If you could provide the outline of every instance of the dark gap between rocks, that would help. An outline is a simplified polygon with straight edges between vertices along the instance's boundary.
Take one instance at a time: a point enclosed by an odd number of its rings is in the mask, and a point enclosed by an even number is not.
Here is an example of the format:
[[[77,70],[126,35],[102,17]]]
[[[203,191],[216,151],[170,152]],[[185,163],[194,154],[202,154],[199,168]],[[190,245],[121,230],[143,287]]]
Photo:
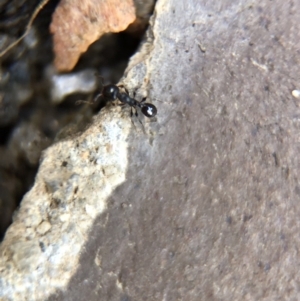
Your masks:
[[[53,60],[52,39],[49,30],[52,14],[59,0],[50,0],[37,17],[33,24],[34,32],[1,58],[0,75],[0,242],[3,238],[6,230],[12,221],[12,215],[19,205],[25,193],[32,187],[39,163],[41,152],[53,143],[55,137],[60,130],[73,122],[78,124],[78,119],[83,119],[85,124],[91,119],[92,115],[102,108],[84,105],[76,106],[75,101],[92,97],[94,93],[75,93],[64,97],[58,105],[53,102],[51,96],[51,78],[53,74],[49,70]],[[81,58],[72,73],[77,74],[88,69],[96,69],[104,78],[105,82],[117,83],[127,67],[129,58],[135,53],[142,39],[147,26],[141,32],[133,34],[127,31],[117,34],[109,34],[96,41]],[[13,40],[23,34],[26,25],[34,9],[40,1],[18,1],[0,3],[1,18],[0,27],[0,51],[4,49],[5,39]]]

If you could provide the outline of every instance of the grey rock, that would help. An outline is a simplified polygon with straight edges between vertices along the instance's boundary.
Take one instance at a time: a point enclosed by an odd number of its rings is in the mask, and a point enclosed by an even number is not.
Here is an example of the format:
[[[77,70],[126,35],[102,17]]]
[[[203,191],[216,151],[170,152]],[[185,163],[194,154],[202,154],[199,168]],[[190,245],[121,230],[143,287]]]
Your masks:
[[[0,248],[0,298],[6,300],[169,300],[299,300],[298,267],[300,196],[298,152],[299,108],[292,94],[292,90],[298,90],[300,68],[297,60],[300,26],[297,17],[300,7],[299,2],[265,1],[225,1],[219,2],[162,0],[157,2],[146,42],[130,62],[123,82],[130,91],[138,89],[137,98],[146,96],[159,108],[156,121],[142,119],[146,130],[144,135],[137,120],[133,129],[127,112],[108,107],[96,117],[92,125],[80,134],[61,140],[45,151],[35,185],[22,202],[21,207]],[[32,246],[34,255],[27,258],[28,246]],[[18,248],[10,248],[18,242]],[[41,251],[37,250],[37,241]]]

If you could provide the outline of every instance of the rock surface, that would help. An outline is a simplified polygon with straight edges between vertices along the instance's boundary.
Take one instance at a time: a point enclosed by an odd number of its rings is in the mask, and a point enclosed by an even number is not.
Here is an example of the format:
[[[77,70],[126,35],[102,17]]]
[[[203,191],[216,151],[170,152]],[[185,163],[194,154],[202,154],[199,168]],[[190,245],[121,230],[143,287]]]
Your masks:
[[[195,1],[158,0],[147,42],[132,59],[123,83],[131,90],[138,88],[137,98],[147,95],[158,108],[157,122],[142,119],[147,133],[142,133],[139,123],[135,121],[136,129],[132,127],[126,111],[121,114],[119,108],[107,108],[96,117],[92,125],[80,133],[65,136],[45,152],[34,188],[25,196],[21,207],[1,246],[0,273],[0,300],[51,300],[300,300],[298,269],[300,263],[298,234],[300,229],[299,182],[299,99],[292,96],[292,91],[300,89],[299,42],[300,23],[297,17],[300,7],[300,3],[291,1],[225,1],[215,4],[209,1]]]
[[[91,44],[100,38],[103,34],[111,32],[117,32],[124,31],[135,19],[135,8],[133,0],[79,0],[65,0],[60,1],[53,15],[50,30],[53,35],[53,40],[55,56],[54,64],[57,70],[62,71],[69,71],[73,69],[78,61],[81,54],[85,52]]]

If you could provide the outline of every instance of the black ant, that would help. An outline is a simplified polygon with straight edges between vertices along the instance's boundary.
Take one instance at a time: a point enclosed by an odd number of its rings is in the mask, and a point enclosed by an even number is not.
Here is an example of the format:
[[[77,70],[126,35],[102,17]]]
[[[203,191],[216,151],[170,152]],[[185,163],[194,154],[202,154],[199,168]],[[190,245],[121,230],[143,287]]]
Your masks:
[[[135,108],[139,107],[144,115],[149,118],[155,117],[157,113],[157,109],[153,104],[147,103],[145,103],[146,97],[139,101],[129,96],[129,93],[127,89],[122,86],[117,86],[112,84],[108,84],[110,85],[103,86],[102,91],[101,93],[97,95],[94,101],[98,101],[96,100],[101,97],[106,101],[114,101],[118,99],[123,105],[128,104],[131,108],[131,117],[133,116],[133,112],[132,110],[134,107],[135,111],[135,116],[138,117],[137,109]],[[124,89],[126,93],[122,92],[121,93],[119,88],[124,88]]]
[[[122,85],[118,86],[113,84],[103,85],[103,78],[97,74],[96,75],[101,79],[102,87],[102,91],[96,96],[92,102],[88,101],[77,101],[77,104],[86,103],[90,104],[95,103],[100,99],[104,100],[106,102],[118,100],[124,105],[128,104],[131,108],[131,119],[133,115],[133,107],[135,110],[135,115],[138,119],[141,124],[143,125],[141,121],[139,120],[138,115],[137,108],[138,106],[145,117],[151,118],[156,116],[157,112],[157,108],[153,104],[145,102],[146,97],[139,101],[134,98],[130,97],[127,89]],[[119,88],[123,88],[126,92],[121,92]]]

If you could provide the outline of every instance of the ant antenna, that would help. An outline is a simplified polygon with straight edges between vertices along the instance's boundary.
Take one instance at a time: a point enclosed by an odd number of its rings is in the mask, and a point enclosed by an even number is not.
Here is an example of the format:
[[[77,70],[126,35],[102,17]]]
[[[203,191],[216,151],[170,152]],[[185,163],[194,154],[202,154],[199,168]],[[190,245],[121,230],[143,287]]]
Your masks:
[[[88,100],[77,100],[75,103],[76,106],[83,104],[93,105],[94,103],[95,102],[91,99],[91,95],[90,97],[89,95]]]
[[[99,75],[97,71],[94,75],[102,81],[100,82],[102,86],[103,88],[104,86],[104,78],[100,75]]]
[[[77,106],[81,104],[87,104],[91,105],[94,104],[90,101],[82,100],[77,100],[75,103],[76,107]]]

